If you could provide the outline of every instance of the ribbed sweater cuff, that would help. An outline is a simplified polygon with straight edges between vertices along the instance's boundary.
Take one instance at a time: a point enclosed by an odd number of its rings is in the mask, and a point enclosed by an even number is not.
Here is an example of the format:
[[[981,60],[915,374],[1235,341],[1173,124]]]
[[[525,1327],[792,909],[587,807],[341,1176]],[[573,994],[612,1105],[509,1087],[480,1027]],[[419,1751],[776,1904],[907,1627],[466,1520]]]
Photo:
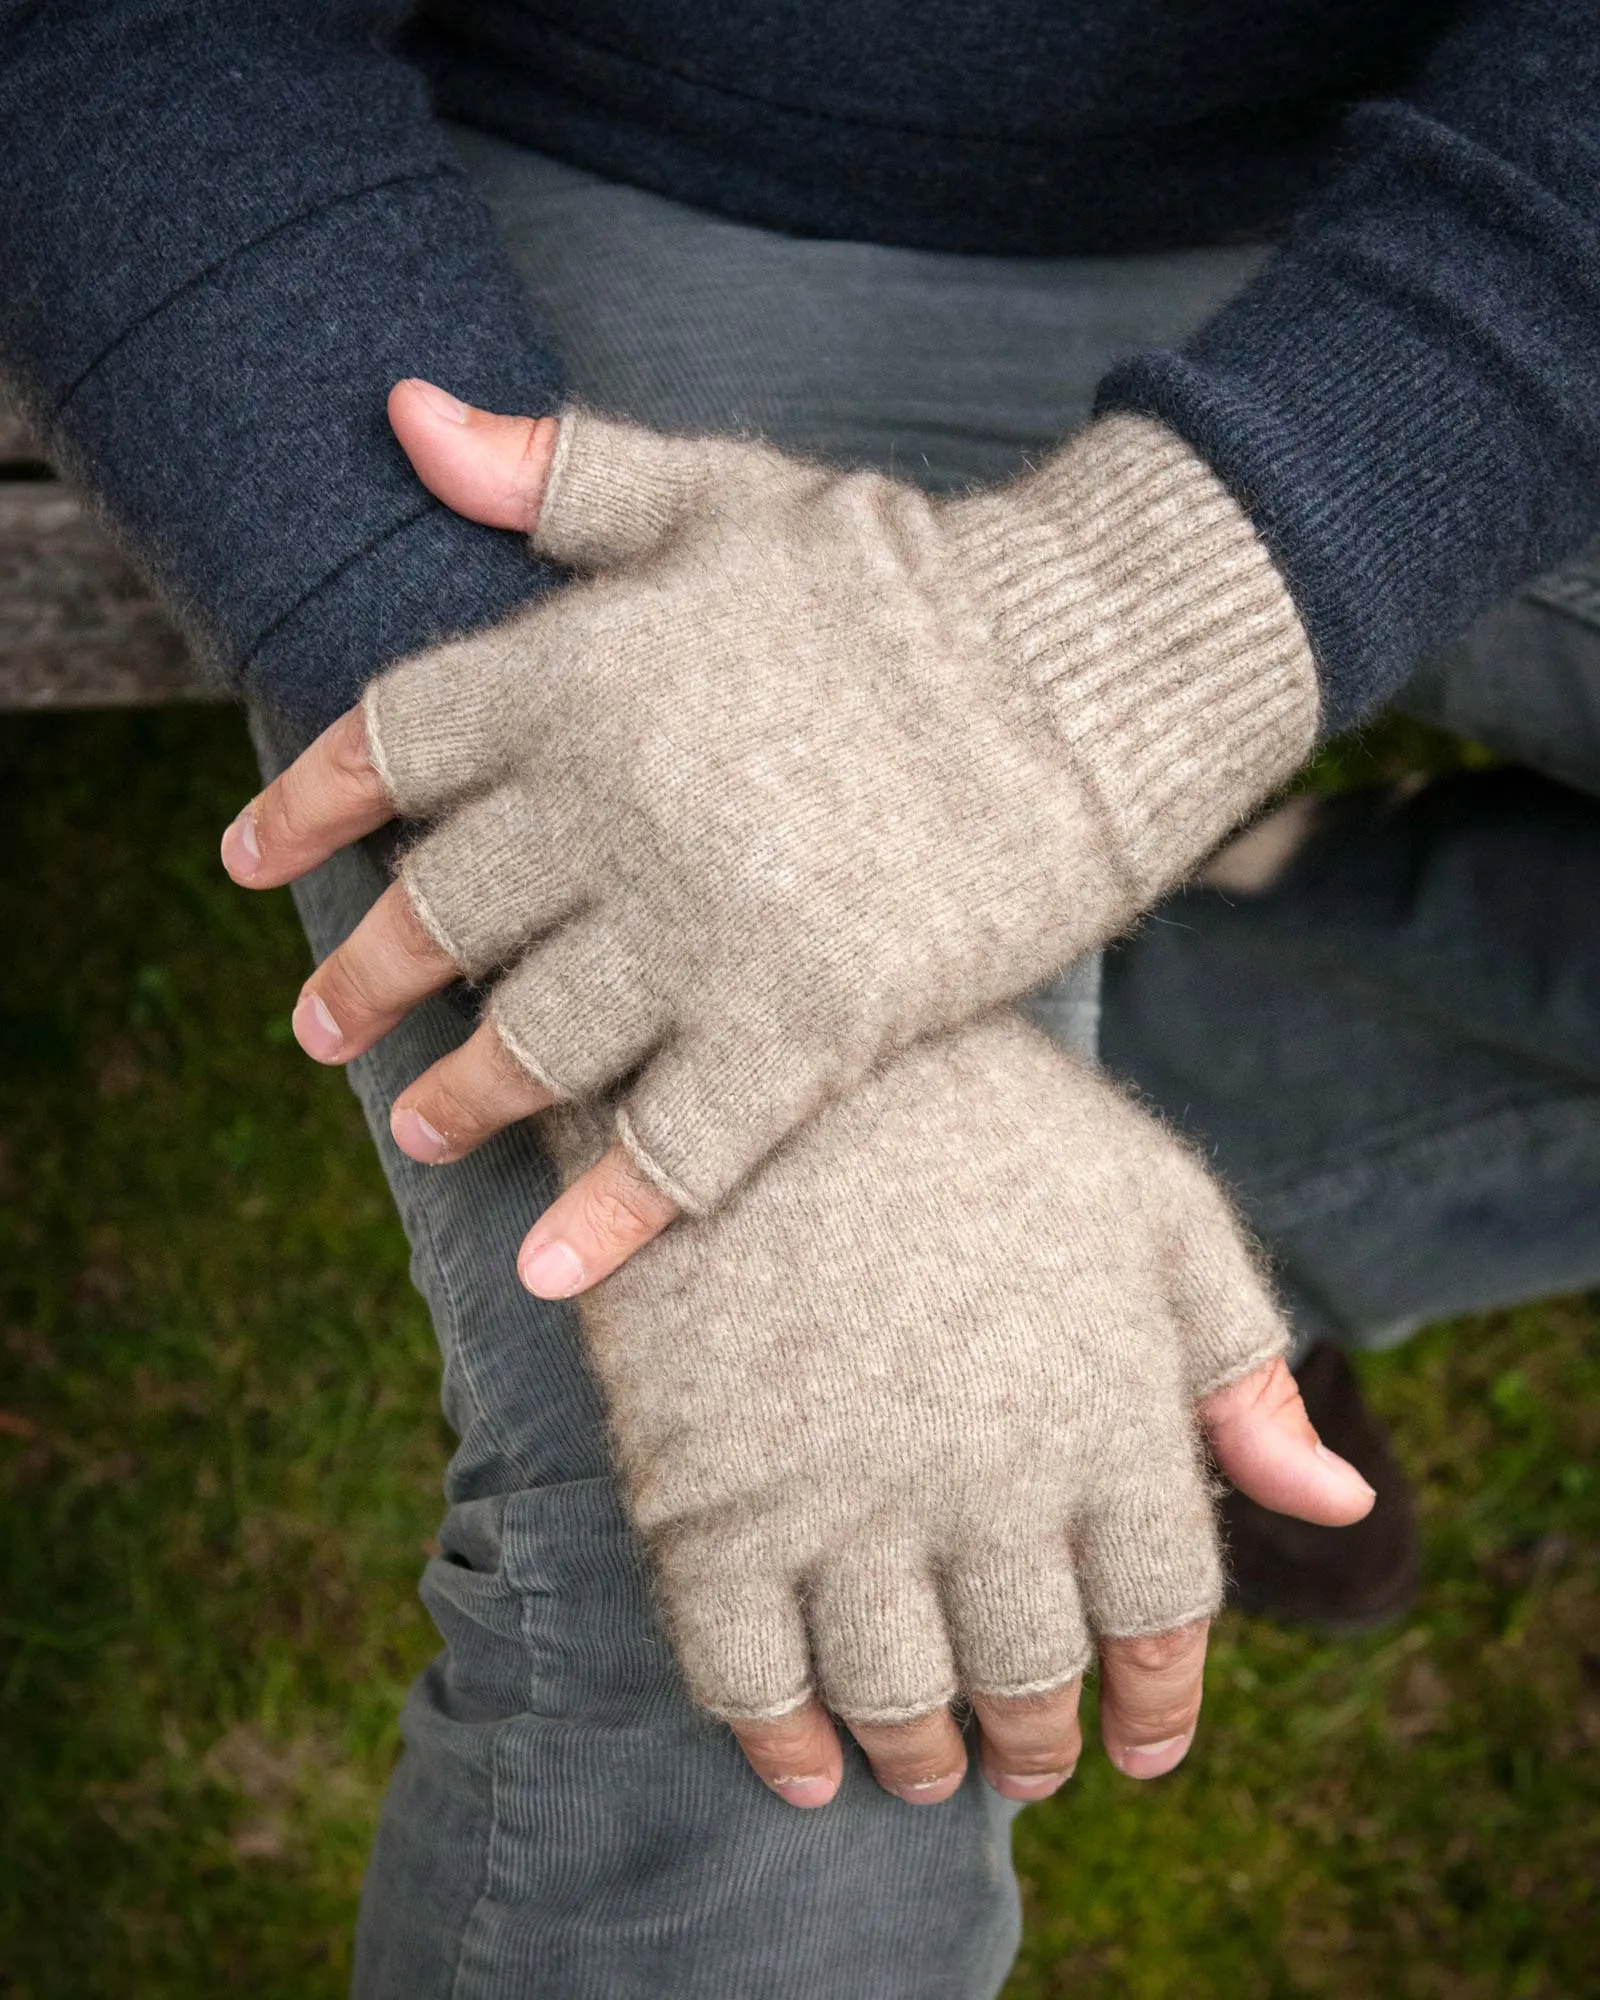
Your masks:
[[[1119,414],[1095,423],[1010,492],[961,504],[960,558],[993,623],[996,639],[1043,707],[1103,809],[1133,897],[1141,905],[1172,883],[1295,768],[1315,741],[1319,694],[1315,661],[1292,597],[1246,515],[1202,460],[1164,425]]]
[[[1179,351],[1136,354],[1110,371],[1097,400],[1102,416],[1144,415],[1184,437],[1247,508],[1288,581],[1314,643],[1324,688],[1324,728],[1347,729],[1392,695],[1425,657],[1507,592],[1577,549],[1600,528],[1600,381],[1594,332],[1600,289],[1600,210],[1595,201],[1593,94],[1584,95],[1593,33],[1571,9],[1572,59],[1565,79],[1528,65],[1545,116],[1517,124],[1486,67],[1455,79],[1455,111],[1479,136],[1402,103],[1367,106],[1349,127],[1357,161],[1245,291]],[[1487,36],[1519,9],[1482,9],[1476,35]]]

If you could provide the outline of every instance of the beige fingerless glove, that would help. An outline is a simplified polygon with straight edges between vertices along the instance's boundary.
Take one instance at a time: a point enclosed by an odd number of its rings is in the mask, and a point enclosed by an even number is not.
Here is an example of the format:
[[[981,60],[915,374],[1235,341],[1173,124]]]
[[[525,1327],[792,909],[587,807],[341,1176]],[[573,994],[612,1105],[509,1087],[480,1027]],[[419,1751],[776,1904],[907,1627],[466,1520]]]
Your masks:
[[[511,1052],[562,1096],[584,1096],[635,1070],[618,1126],[648,1174],[689,1212],[707,1212],[796,1124],[895,1047],[1013,997],[1129,924],[1303,758],[1315,734],[1317,677],[1295,606],[1244,513],[1186,444],[1147,419],[1112,416],[1005,489],[948,502],[872,473],[842,473],[753,443],[673,438],[577,412],[566,416],[534,546],[589,578],[490,630],[400,663],[365,698],[373,754],[399,810],[416,818],[455,814],[410,854],[404,876],[428,930],[473,977],[504,968],[492,1013]]]
[[[584,1333],[608,1403],[631,1515],[653,1554],[665,1616],[694,1699],[727,1718],[776,1716],[816,1691],[851,1721],[910,1719],[964,1693],[1044,1691],[1082,1672],[1096,1637],[1159,1633],[1214,1613],[1221,1597],[1218,1552],[1193,1412],[1201,1397],[1284,1351],[1284,1330],[1226,1204],[1196,1159],[1101,1077],[1008,1012],[905,1052],[806,1126],[711,1218],[680,1222],[579,1303]],[[550,1138],[569,1177],[593,1160],[608,1132],[595,1112],[549,1113]]]

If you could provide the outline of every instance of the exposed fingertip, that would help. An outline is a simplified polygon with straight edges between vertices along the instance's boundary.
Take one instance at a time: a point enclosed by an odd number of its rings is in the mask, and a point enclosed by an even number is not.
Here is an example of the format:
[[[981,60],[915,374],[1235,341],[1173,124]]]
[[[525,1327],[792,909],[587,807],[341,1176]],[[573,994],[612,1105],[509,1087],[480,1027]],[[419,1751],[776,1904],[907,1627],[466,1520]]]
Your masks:
[[[296,1040],[304,1052],[321,1062],[337,1062],[344,1052],[344,1036],[337,1022],[320,996],[313,992],[302,994],[291,1016],[291,1026]]]
[[[572,1246],[560,1239],[525,1249],[518,1265],[519,1275],[525,1288],[537,1296],[552,1299],[569,1298],[583,1289],[586,1282],[585,1266]]]
[[[409,1107],[395,1106],[391,1113],[390,1127],[392,1136],[402,1152],[412,1159],[425,1164],[437,1164],[446,1160],[451,1150],[448,1139],[415,1110]]]
[[[420,378],[408,378],[395,387],[410,389],[429,412],[443,420],[458,425],[466,425],[471,414],[471,407],[439,386]]]
[[[1196,1732],[1192,1729],[1185,1733],[1143,1745],[1121,1745],[1108,1749],[1111,1760],[1124,1775],[1136,1780],[1145,1781],[1167,1774],[1183,1761],[1193,1741]]]
[[[836,1796],[839,1780],[827,1776],[816,1775],[773,1778],[766,1781],[772,1791],[791,1805],[806,1809],[813,1809],[828,1804]]]
[[[1377,1491],[1352,1463],[1330,1449],[1318,1439],[1314,1447],[1314,1456],[1325,1469],[1336,1490],[1343,1508],[1353,1507],[1358,1510],[1349,1517],[1351,1522],[1365,1517],[1377,1502]]]
[[[1330,1449],[1319,1439],[1314,1447],[1316,1456],[1348,1483],[1354,1483],[1369,1499],[1376,1500],[1376,1491],[1352,1463]]]
[[[253,803],[241,812],[225,831],[221,843],[221,857],[225,869],[235,881],[244,882],[251,880],[260,870],[261,857]]]

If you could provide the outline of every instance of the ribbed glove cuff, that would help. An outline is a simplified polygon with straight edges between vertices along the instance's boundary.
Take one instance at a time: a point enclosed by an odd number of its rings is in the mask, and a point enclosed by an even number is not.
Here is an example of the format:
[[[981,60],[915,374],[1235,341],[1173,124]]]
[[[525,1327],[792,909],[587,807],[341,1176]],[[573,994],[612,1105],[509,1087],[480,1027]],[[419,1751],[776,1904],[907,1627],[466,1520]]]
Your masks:
[[[1310,644],[1292,598],[1247,515],[1203,461],[1175,433],[1141,416],[1115,415],[1091,425],[1030,475],[1005,490],[953,504],[948,523],[972,599],[987,610],[995,643],[1039,697],[1109,823],[1110,847],[1127,871],[1130,896],[1141,907],[1168,887],[1303,760],[1315,741],[1320,687]]]

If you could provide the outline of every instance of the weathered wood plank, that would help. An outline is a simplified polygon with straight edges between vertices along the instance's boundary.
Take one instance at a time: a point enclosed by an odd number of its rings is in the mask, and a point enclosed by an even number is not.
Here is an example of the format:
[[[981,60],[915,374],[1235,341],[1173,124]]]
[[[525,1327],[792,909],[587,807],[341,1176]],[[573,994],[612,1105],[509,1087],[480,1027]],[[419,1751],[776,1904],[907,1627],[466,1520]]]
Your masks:
[[[39,462],[43,454],[21,417],[15,411],[7,399],[0,392],[0,465],[19,462]]]
[[[0,482],[0,709],[66,708],[225,699],[221,689],[201,676],[181,635],[99,527],[65,488],[51,481]]]

